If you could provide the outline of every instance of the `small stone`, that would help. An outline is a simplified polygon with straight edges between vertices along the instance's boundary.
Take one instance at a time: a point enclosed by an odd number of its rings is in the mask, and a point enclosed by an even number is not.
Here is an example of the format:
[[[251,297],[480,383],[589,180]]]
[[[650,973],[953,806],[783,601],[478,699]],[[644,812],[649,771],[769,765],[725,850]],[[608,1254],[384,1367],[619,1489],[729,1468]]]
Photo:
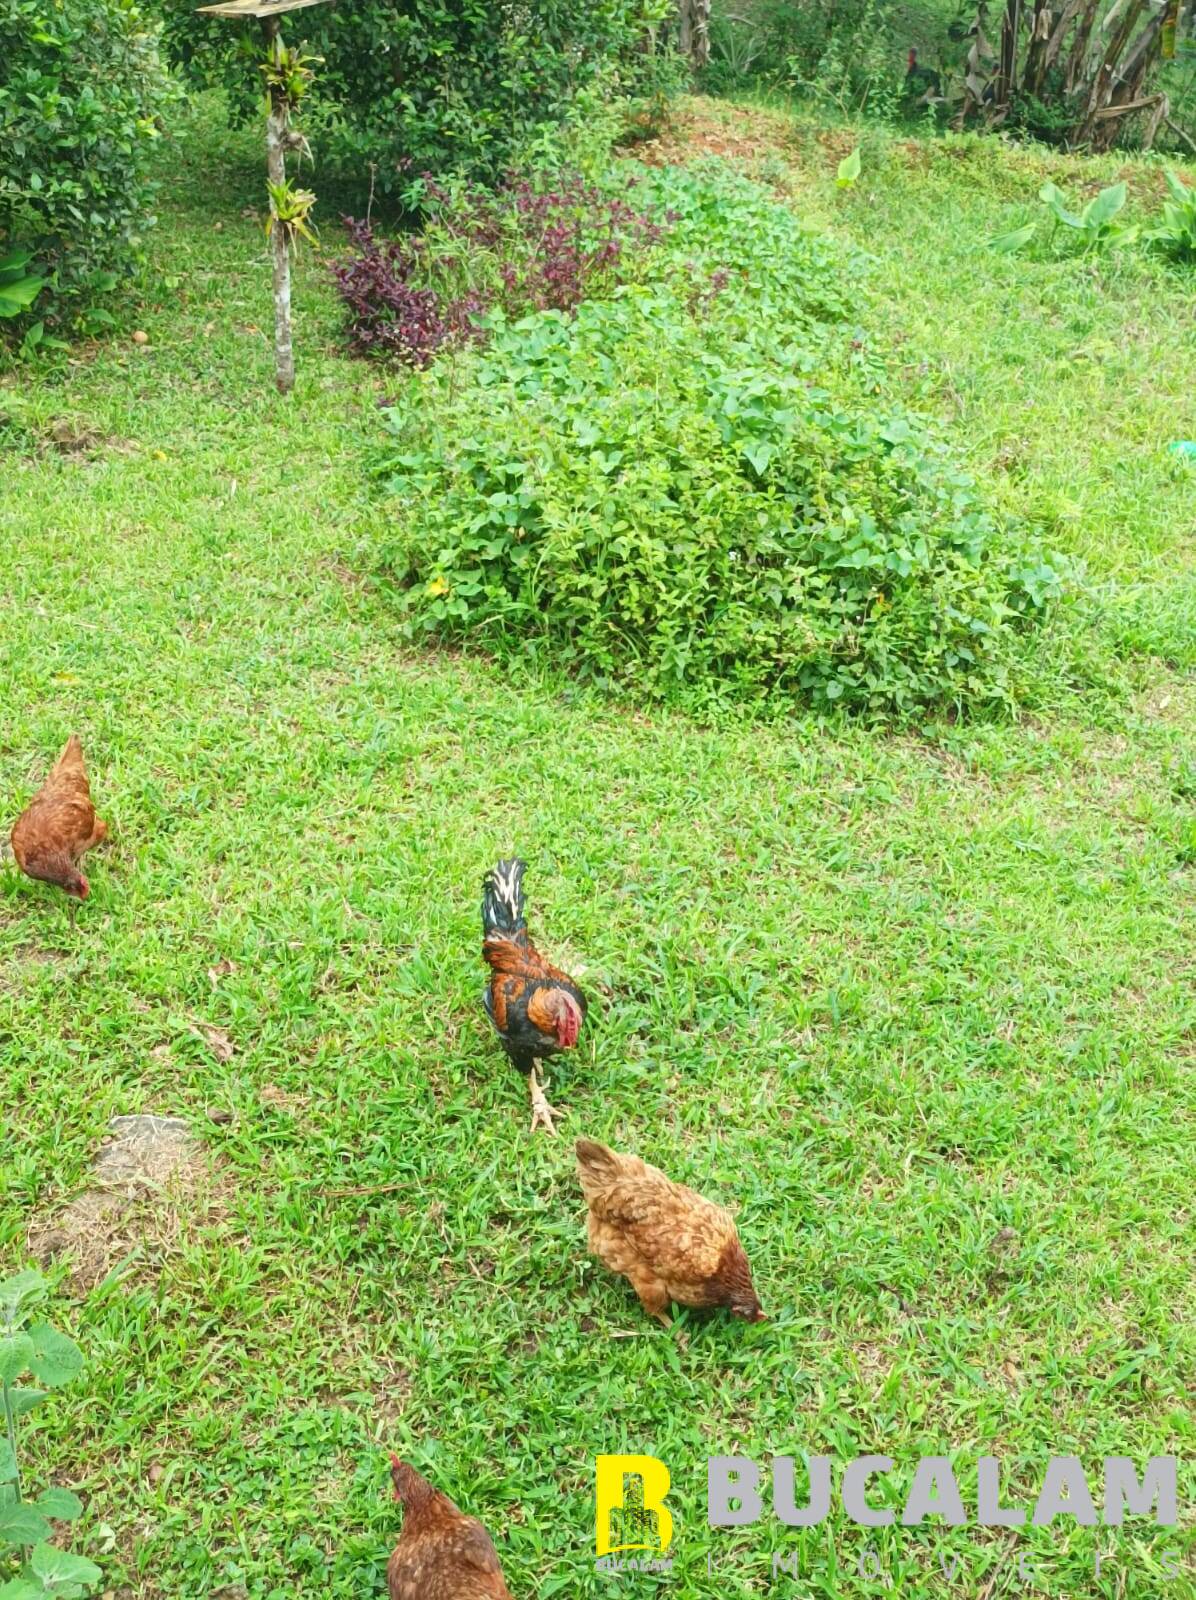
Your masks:
[[[144,330],[135,330],[132,335],[132,340],[135,344],[143,346],[149,344],[149,336]]]

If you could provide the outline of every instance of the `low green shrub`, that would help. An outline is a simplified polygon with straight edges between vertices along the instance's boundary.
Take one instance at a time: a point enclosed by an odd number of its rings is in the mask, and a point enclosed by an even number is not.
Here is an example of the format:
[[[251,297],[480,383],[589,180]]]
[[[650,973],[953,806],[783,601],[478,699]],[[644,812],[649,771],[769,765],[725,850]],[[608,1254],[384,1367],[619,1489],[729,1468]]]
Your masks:
[[[120,275],[135,263],[143,232],[154,222],[147,162],[160,117],[176,93],[159,60],[156,33],[133,0],[0,0],[0,255],[28,251],[49,282],[36,310],[41,316],[46,296],[59,308],[112,288]]]
[[[496,325],[489,349],[435,365],[412,380],[386,418],[394,440],[379,468],[396,501],[396,532],[384,552],[408,636],[474,640],[505,658],[537,657],[616,690],[690,706],[798,701],[888,714],[939,701],[972,704],[1010,698],[1018,628],[1060,590],[1055,568],[1025,555],[921,425],[870,398],[874,375],[853,365],[852,340],[837,330],[858,291],[858,268],[743,180],[669,172],[648,185],[673,218],[659,279],[581,306],[572,318],[551,311]]]

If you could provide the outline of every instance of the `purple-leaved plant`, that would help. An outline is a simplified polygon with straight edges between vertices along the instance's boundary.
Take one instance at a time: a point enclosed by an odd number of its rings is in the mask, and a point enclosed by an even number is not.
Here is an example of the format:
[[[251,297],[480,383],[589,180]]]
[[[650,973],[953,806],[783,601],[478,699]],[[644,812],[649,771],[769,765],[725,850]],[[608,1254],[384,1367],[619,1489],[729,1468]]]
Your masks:
[[[496,306],[512,317],[539,310],[571,311],[583,300],[607,294],[630,275],[632,260],[661,239],[664,227],[625,201],[588,185],[578,176],[566,173],[551,189],[538,189],[525,179],[512,179],[496,193],[475,189],[451,191],[427,179],[423,188],[431,217],[425,234],[379,242],[368,223],[345,218],[353,253],[332,267],[346,309],[351,343],[362,354],[389,357],[417,367],[426,366],[445,345],[484,338],[483,314]]]

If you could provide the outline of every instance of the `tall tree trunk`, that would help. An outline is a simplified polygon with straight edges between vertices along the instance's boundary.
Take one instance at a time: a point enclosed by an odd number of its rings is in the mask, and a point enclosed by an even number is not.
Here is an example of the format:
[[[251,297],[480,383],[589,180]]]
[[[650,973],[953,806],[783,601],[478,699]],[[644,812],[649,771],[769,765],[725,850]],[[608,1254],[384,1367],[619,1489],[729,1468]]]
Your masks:
[[[1043,65],[1043,75],[1050,71],[1058,58],[1068,29],[1080,10],[1083,0],[1067,0],[1047,44]]]
[[[1087,6],[1075,35],[1065,71],[1065,93],[1071,94],[1082,77],[1084,64],[1087,54],[1091,35],[1100,6],[1100,0],[1087,0]]]
[[[679,0],[679,49],[696,73],[708,64],[710,52],[710,21],[712,0]]]
[[[1093,138],[1100,112],[1108,106],[1113,96],[1118,62],[1140,20],[1147,0],[1131,0],[1093,75],[1089,89],[1083,119],[1072,136],[1078,142],[1087,142]]]
[[[1096,149],[1109,149],[1116,139],[1119,123],[1135,111],[1149,110],[1151,114],[1143,131],[1142,149],[1150,150],[1162,119],[1169,111],[1169,102],[1165,93],[1152,97],[1145,93],[1147,79],[1160,53],[1165,13],[1156,13],[1146,24],[1121,62],[1114,62],[1113,86],[1107,106],[1101,111],[1092,131],[1093,144]]]
[[[1022,10],[1022,0],[1008,0],[1002,26],[998,72],[994,80],[994,107],[998,110],[1007,109],[1017,86],[1017,63]]]
[[[1052,32],[1053,14],[1049,0],[1035,0],[1031,28],[1031,36],[1022,81],[1024,90],[1029,94],[1037,95],[1041,89],[1046,70],[1047,52]]]
[[[276,384],[280,393],[287,394],[293,389],[295,378],[291,317],[291,271],[290,246],[286,228],[276,223],[271,232],[275,337]],[[289,112],[285,94],[281,88],[272,85],[269,96],[266,139],[268,179],[272,184],[283,185],[286,180],[285,154],[287,147]],[[268,50],[277,58],[281,45],[279,18],[275,16],[260,19]]]

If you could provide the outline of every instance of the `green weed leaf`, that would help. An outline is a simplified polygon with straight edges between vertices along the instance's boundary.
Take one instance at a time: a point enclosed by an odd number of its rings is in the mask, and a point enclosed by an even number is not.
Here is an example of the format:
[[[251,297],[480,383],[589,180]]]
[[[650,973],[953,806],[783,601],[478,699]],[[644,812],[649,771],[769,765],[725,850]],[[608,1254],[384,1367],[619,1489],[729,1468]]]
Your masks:
[[[59,1387],[78,1374],[83,1365],[83,1357],[77,1345],[67,1336],[46,1323],[40,1323],[28,1331],[32,1346],[29,1367],[37,1378],[50,1389]]]
[[[1067,208],[1065,197],[1060,189],[1049,180],[1042,185],[1039,194],[1040,200],[1049,207],[1059,222],[1076,229],[1082,229],[1084,225],[1082,218]]]
[[[84,1508],[81,1499],[70,1491],[55,1486],[43,1491],[36,1503],[38,1509],[47,1517],[54,1521],[71,1522],[77,1520],[82,1514]]]
[[[990,238],[988,242],[988,248],[999,254],[1012,253],[1021,249],[1033,238],[1037,230],[1037,224],[1032,222],[1013,231]]]
[[[27,277],[14,282],[0,283],[0,317],[15,317],[28,308],[37,297],[45,283],[45,278]]]
[[[26,1576],[20,1576],[0,1586],[0,1600],[41,1600],[47,1591],[41,1582]]]
[[[59,1591],[69,1585],[86,1585],[98,1583],[102,1575],[101,1569],[85,1558],[59,1550],[47,1544],[39,1544],[33,1551],[30,1564],[34,1573],[43,1580],[51,1592]]]
[[[18,1310],[27,1302],[40,1296],[45,1291],[45,1280],[39,1272],[31,1269],[18,1273],[0,1281],[0,1310],[14,1312]]]
[[[19,1546],[31,1546],[46,1538],[50,1532],[50,1526],[46,1517],[33,1506],[27,1503],[13,1503],[5,1506],[0,1506],[0,1541]]]
[[[1124,181],[1101,191],[1089,204],[1083,212],[1082,221],[1085,227],[1092,230],[1097,230],[1104,227],[1118,214],[1125,204],[1127,196],[1127,186]]]
[[[0,285],[12,283],[21,280],[25,275],[25,269],[32,259],[32,253],[26,250],[19,250],[0,258]]]
[[[9,1399],[15,1418],[20,1418],[33,1410],[47,1398],[47,1391],[21,1386],[14,1386],[9,1389]]]
[[[33,1350],[32,1340],[25,1333],[17,1335],[0,1340],[0,1383],[11,1383],[29,1368]]]

